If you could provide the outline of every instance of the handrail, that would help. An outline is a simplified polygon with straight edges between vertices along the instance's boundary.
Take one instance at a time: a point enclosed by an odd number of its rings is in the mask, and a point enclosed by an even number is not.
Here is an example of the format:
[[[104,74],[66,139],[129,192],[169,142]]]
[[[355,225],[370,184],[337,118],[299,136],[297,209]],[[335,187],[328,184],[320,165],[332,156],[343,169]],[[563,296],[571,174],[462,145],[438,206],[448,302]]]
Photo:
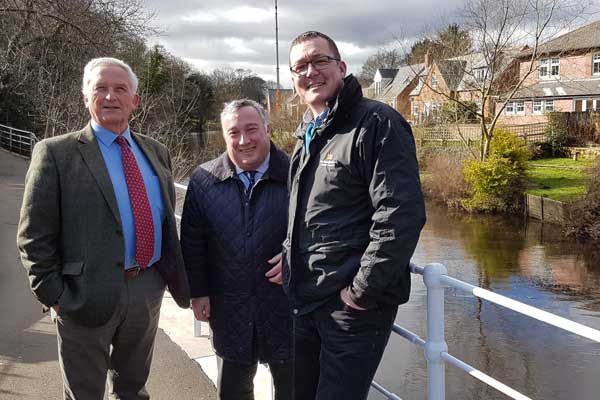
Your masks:
[[[596,342],[600,342],[600,331],[493,292],[467,283],[447,275],[447,270],[442,264],[434,263],[428,264],[424,267],[411,263],[410,268],[411,273],[422,275],[427,291],[427,332],[428,340],[423,339],[418,335],[403,327],[396,324],[392,325],[392,331],[412,343],[424,349],[428,367],[428,400],[445,400],[445,363],[448,363],[464,371],[471,376],[503,393],[512,399],[521,400],[531,400],[530,398],[448,353],[448,349],[444,336],[445,327],[444,306],[444,287],[453,287],[480,298],[577,335],[581,336]],[[401,398],[373,380],[371,386],[390,400],[401,400]],[[186,190],[187,186],[175,183],[177,189]]]
[[[11,152],[30,157],[35,144],[39,141],[36,135],[32,132],[14,128],[0,124],[0,147],[4,148]]]
[[[434,263],[421,267],[411,263],[410,268],[412,273],[422,275],[427,289],[427,329],[428,341],[424,340],[414,333],[396,324],[391,328],[394,332],[412,343],[424,348],[428,364],[428,400],[445,400],[445,378],[443,369],[439,369],[440,362],[446,362],[464,371],[473,377],[503,393],[511,398],[519,400],[530,400],[530,398],[448,353],[446,343],[444,339],[444,305],[443,288],[447,286],[453,287],[511,310],[597,342],[600,342],[600,331],[528,305],[474,285],[456,279],[447,275],[447,270],[443,265]],[[388,396],[389,400],[397,398]]]

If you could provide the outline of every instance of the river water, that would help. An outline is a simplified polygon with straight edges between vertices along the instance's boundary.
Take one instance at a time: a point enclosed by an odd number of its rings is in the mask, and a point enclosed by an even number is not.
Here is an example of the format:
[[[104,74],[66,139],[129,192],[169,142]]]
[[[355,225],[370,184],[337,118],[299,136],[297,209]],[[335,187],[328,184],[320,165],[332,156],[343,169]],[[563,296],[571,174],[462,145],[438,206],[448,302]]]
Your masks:
[[[451,215],[445,208],[428,204],[427,221],[413,260],[418,266],[431,262],[441,262],[448,268],[448,275],[600,330],[600,250],[598,246],[578,244],[563,239],[557,227],[518,217],[478,216]],[[446,289],[446,337],[449,353],[533,399],[600,400],[600,345],[487,302],[483,302],[458,290]],[[426,399],[427,375],[423,350],[393,333],[375,379],[405,400]],[[507,399],[504,395],[476,380],[452,365],[446,365],[446,399],[452,400]],[[420,275],[413,275],[413,287],[410,302],[400,307],[396,323],[426,338],[426,291]],[[377,400],[385,398],[372,389],[369,400]]]

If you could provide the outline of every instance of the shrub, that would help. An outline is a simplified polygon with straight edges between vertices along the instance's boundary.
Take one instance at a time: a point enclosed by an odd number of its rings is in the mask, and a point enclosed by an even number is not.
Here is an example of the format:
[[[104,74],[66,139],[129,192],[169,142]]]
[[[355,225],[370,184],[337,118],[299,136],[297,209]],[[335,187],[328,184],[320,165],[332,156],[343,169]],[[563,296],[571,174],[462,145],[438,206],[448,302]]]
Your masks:
[[[568,236],[572,236],[587,239],[600,240],[600,159],[597,159],[595,164],[589,171],[589,178],[586,184],[586,191],[583,197],[571,205],[568,212],[568,217],[565,221],[565,232]]]
[[[568,132],[568,125],[564,113],[555,112],[547,113],[548,121],[546,128],[547,141],[551,148],[552,152],[552,157],[560,156],[564,156],[566,152],[566,147],[569,141]]]
[[[462,208],[461,201],[468,197],[469,187],[464,179],[462,158],[450,154],[438,153],[429,155],[423,162],[423,168],[426,173],[423,183],[423,190],[426,197],[432,199],[445,203],[450,208]]]
[[[470,161],[465,164],[464,174],[466,182],[471,186],[471,197],[462,202],[466,209],[473,211],[513,211],[519,207],[525,187],[527,165],[526,161],[530,158],[530,152],[525,142],[507,130],[496,129],[490,145],[490,155],[486,161]]]

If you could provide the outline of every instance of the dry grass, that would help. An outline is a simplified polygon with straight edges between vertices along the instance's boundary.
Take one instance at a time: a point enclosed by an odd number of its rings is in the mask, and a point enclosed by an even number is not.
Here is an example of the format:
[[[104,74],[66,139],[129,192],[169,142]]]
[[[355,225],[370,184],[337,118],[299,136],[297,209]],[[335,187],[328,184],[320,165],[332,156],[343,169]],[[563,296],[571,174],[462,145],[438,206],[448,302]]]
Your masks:
[[[428,156],[424,161],[423,165],[425,173],[423,178],[423,188],[425,197],[445,203],[449,208],[462,208],[461,201],[469,196],[469,187],[464,178],[462,160],[450,154],[437,153]]]

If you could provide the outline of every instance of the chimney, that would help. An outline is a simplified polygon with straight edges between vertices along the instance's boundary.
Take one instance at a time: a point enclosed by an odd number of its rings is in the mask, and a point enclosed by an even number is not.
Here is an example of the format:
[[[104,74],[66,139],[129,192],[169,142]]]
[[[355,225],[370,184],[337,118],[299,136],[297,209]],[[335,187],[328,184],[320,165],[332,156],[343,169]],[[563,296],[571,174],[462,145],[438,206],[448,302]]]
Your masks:
[[[426,67],[430,67],[432,62],[431,56],[430,54],[430,50],[428,49],[425,55],[425,57],[424,62]]]

